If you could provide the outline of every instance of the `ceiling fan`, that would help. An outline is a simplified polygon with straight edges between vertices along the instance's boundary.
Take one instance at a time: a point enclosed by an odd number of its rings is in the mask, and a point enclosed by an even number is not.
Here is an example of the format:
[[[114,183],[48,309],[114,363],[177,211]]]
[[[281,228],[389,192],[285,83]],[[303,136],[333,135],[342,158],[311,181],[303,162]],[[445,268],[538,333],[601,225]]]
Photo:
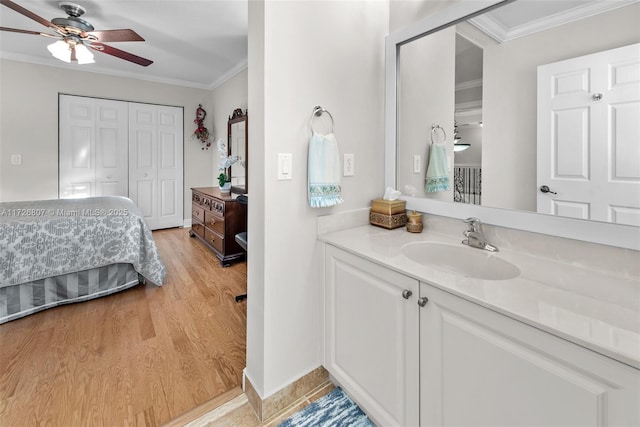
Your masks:
[[[66,62],[76,61],[80,64],[93,63],[93,55],[89,49],[104,53],[145,67],[153,63],[152,61],[105,44],[107,42],[144,41],[144,39],[131,29],[125,29],[94,31],[94,27],[88,22],[80,18],[86,11],[82,6],[68,2],[58,2],[59,7],[69,16],[65,18],[55,18],[49,21],[9,0],[0,0],[1,4],[43,25],[57,34],[52,34],[4,27],[0,27],[0,31],[5,31],[44,36],[59,40],[47,47],[54,57]]]

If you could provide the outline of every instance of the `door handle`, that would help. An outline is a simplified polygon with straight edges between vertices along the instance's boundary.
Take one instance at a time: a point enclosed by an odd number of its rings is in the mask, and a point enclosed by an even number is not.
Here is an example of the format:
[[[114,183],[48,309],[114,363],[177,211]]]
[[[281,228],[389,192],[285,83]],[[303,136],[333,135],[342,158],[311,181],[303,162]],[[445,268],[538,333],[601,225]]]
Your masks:
[[[538,189],[543,193],[557,194],[557,192],[551,191],[549,187],[547,185],[543,185]]]

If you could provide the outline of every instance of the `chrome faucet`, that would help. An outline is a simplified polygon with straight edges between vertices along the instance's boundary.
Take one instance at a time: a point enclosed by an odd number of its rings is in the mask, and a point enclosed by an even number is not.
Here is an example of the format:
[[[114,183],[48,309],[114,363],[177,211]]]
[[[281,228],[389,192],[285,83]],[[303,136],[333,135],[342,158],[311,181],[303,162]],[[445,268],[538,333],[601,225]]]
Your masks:
[[[463,239],[462,243],[472,247],[486,250],[492,252],[498,252],[498,248],[496,246],[489,244],[486,240],[482,231],[481,222],[478,218],[471,217],[464,220],[465,223],[468,224],[468,229],[463,234],[468,238],[464,240]]]

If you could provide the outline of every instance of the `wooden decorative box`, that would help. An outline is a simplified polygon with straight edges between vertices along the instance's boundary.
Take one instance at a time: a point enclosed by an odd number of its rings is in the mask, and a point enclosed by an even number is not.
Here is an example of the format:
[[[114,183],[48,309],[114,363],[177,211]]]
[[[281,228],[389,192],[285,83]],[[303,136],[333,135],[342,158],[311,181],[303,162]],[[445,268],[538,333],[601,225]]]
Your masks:
[[[369,219],[371,224],[374,225],[389,229],[392,229],[405,226],[407,222],[407,218],[406,213],[401,213],[393,215],[387,215],[371,211]]]
[[[373,212],[385,215],[390,215],[405,214],[406,208],[406,202],[403,200],[394,200],[374,199],[371,203],[371,212]]]

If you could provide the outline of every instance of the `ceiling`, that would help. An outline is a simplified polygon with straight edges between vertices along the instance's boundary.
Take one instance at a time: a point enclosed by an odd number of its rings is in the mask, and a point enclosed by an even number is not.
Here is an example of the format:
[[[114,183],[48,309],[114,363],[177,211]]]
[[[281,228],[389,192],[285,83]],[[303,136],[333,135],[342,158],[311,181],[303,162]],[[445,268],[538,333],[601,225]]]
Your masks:
[[[87,10],[82,18],[92,24],[96,30],[132,29],[144,38],[145,42],[113,42],[108,45],[154,61],[150,66],[144,67],[103,53],[95,52],[95,63],[80,65],[76,63],[68,64],[52,57],[46,47],[55,40],[46,37],[2,31],[0,35],[0,58],[65,68],[141,79],[203,89],[212,89],[245,68],[247,59],[248,0],[183,0],[179,1],[145,0],[124,1],[120,0],[73,0]],[[0,26],[41,32],[54,33],[42,25],[0,4]],[[47,20],[66,17],[66,13],[59,8],[57,0],[11,0]]]

